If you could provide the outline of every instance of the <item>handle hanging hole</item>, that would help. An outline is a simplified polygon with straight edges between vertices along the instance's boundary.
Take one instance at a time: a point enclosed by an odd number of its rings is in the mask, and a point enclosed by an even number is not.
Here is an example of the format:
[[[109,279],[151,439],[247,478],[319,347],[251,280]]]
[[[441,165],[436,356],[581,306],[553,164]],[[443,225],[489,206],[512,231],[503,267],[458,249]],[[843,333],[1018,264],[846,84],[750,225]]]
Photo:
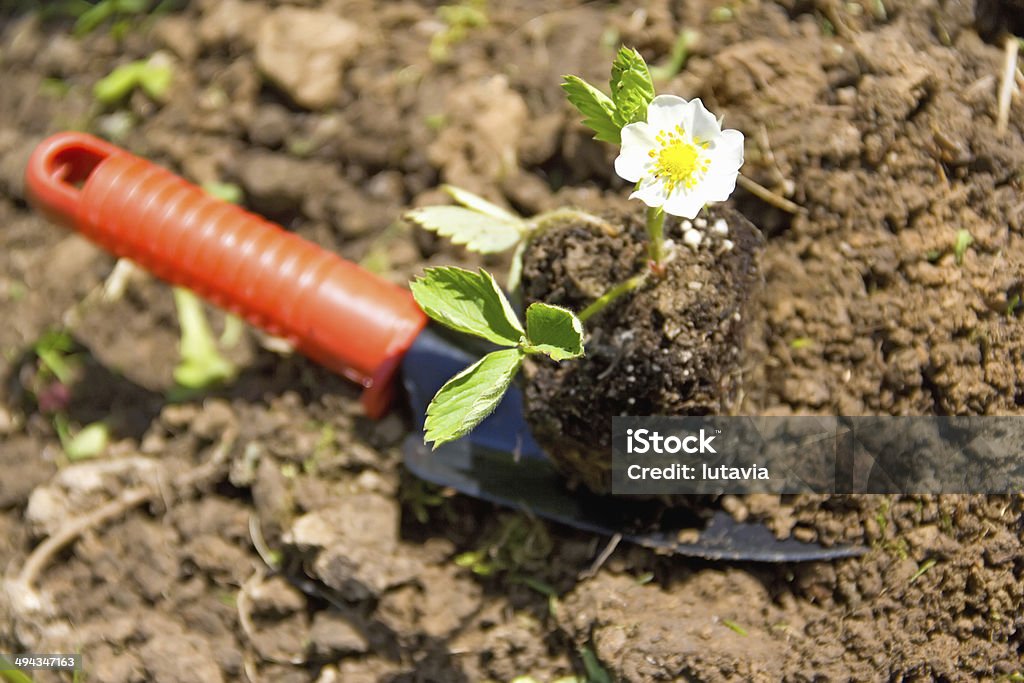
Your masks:
[[[69,147],[60,150],[48,159],[47,170],[51,177],[78,190],[82,188],[88,178],[96,168],[106,157],[95,150],[81,147]]]
[[[105,159],[119,153],[118,149],[109,143],[88,134],[76,132],[55,134],[40,144],[32,154],[26,172],[26,186],[29,199],[52,220],[68,227],[74,227],[81,191],[90,177]]]

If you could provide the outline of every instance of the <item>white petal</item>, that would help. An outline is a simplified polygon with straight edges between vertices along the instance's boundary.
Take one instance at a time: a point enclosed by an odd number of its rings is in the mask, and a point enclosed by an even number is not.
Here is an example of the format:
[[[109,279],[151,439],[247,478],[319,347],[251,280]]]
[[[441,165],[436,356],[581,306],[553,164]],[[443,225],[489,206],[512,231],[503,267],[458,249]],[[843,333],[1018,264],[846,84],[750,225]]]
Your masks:
[[[728,129],[721,132],[721,137],[719,138],[711,151],[713,155],[713,161],[721,164],[726,167],[734,167],[737,169],[741,167],[744,159],[744,137],[741,132],[733,129]]]
[[[643,147],[645,152],[656,145],[655,133],[647,122],[637,122],[627,125],[621,129],[621,144],[624,150],[636,147]]]
[[[651,159],[646,153],[640,152],[628,153],[624,151],[615,159],[614,166],[616,174],[625,180],[632,182],[636,182],[646,175],[647,170],[647,166]]]
[[[691,133],[694,140],[700,143],[711,142],[713,143],[717,141],[722,132],[719,123],[713,114],[706,109],[701,100],[698,98],[691,101],[694,114],[692,129],[688,129]]]
[[[689,219],[695,218],[706,203],[703,185],[700,185],[687,191],[679,189],[671,194],[663,206],[664,211],[669,214]]]
[[[639,188],[630,195],[629,199],[639,199],[645,203],[648,207],[661,207],[665,202],[667,193],[663,182],[652,176],[648,176],[643,179]]]
[[[738,171],[731,172],[709,173],[701,183],[701,192],[707,202],[718,202],[727,200],[735,189]]]
[[[737,130],[725,130],[714,149],[709,150],[711,157],[711,163],[707,173],[701,182],[707,201],[725,201],[735,189],[737,175],[743,163],[743,135]]]
[[[666,129],[670,130],[686,121],[688,124],[692,119],[692,115],[688,101],[675,95],[659,95],[648,105],[647,116],[647,122],[655,133]]]
[[[646,167],[651,161],[648,152],[653,149],[656,143],[651,133],[648,124],[641,122],[626,125],[621,131],[622,141],[621,151],[615,162],[615,172],[626,181],[635,182],[645,175]]]

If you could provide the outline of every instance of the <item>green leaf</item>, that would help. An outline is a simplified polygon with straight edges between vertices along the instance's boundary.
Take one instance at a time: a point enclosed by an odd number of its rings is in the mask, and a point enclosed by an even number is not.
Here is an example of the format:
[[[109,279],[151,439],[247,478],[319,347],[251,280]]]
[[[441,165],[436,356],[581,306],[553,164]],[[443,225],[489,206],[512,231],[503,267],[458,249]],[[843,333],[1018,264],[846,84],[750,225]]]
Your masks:
[[[523,266],[523,261],[526,250],[530,243],[530,239],[528,238],[520,242],[513,253],[506,284],[509,291],[515,295],[516,291],[519,287],[521,282]]]
[[[138,79],[139,85],[150,98],[160,101],[165,99],[173,80],[173,68],[168,64],[147,62],[139,72]]]
[[[490,215],[466,208],[454,206],[433,206],[413,210],[407,213],[406,217],[427,229],[449,238],[456,244],[463,244],[472,251],[480,253],[494,253],[504,251],[516,245],[521,238],[525,227],[523,222],[517,219],[512,221],[498,219]]]
[[[145,12],[148,8],[152,0],[116,0],[115,4],[119,12],[129,14],[137,14]]]
[[[75,436],[70,438],[63,446],[67,458],[71,461],[76,461],[96,457],[102,454],[106,449],[109,442],[109,430],[103,422],[95,422],[81,429]]]
[[[975,240],[969,231],[965,229],[960,229],[957,233],[954,248],[955,261],[957,265],[962,265],[964,257],[967,250]]]
[[[141,69],[145,67],[145,62],[136,62],[120,65],[95,84],[93,90],[94,99],[105,105],[115,104],[129,95],[139,83],[139,76]]]
[[[631,123],[646,120],[648,106],[655,96],[654,85],[647,64],[639,52],[634,49],[623,46],[618,53],[612,67],[611,85],[611,98],[615,106],[615,122],[620,128]]]
[[[522,363],[525,353],[520,347],[492,352],[486,355],[477,362],[448,381],[436,394],[427,409],[425,425],[425,442],[433,442],[435,449],[442,444],[462,437],[474,428],[496,408]]]
[[[80,15],[74,25],[73,30],[73,34],[78,37],[83,36],[91,32],[102,23],[115,14],[116,10],[115,4],[110,0],[104,0]]]
[[[596,133],[594,139],[617,144],[621,142],[620,133],[621,127],[615,120],[616,108],[615,103],[605,94],[576,76],[566,75],[561,86],[565,90],[570,103],[584,116],[583,123]]]
[[[526,312],[527,334],[531,350],[543,353],[557,361],[584,356],[582,323],[572,312],[566,309],[538,302],[530,305]]]
[[[147,10],[151,0],[102,0],[94,5],[87,5],[83,8],[85,11],[80,12],[73,28],[73,34],[79,38],[91,32],[106,20],[119,14],[128,15],[139,14]]]
[[[221,355],[208,323],[200,301],[192,292],[176,287],[173,291],[181,330],[180,353],[182,361],[173,371],[174,380],[182,387],[195,390],[204,389],[233,378],[235,374],[235,367]]]
[[[94,85],[93,92],[94,99],[103,105],[112,105],[121,101],[139,87],[152,99],[161,101],[165,99],[173,79],[173,71],[172,66],[157,59],[140,60],[120,65]]]
[[[588,647],[584,647],[579,652],[586,673],[586,677],[589,683],[612,683],[612,677],[604,668],[594,652]]]
[[[445,184],[441,189],[451,196],[454,200],[465,207],[505,222],[514,223],[524,223],[522,218],[475,194],[461,188]]]
[[[517,346],[525,334],[511,306],[491,275],[481,268],[478,273],[454,267],[436,267],[426,269],[424,276],[413,281],[410,286],[414,297],[424,312],[433,319],[455,330],[481,337],[501,346]]]
[[[4,657],[0,655],[0,679],[9,683],[33,683],[32,678],[26,674],[20,669],[14,667],[13,663],[8,660]]]
[[[652,78],[657,80],[666,81],[677,75],[685,66],[691,50],[699,40],[699,33],[691,29],[683,29],[677,38],[670,53],[669,57],[660,64],[650,69]]]
[[[241,187],[235,184],[213,181],[202,184],[201,187],[206,193],[218,199],[234,204],[240,204],[244,197],[244,193]]]
[[[748,636],[748,631],[742,626],[736,622],[728,619],[722,619],[721,623],[728,628],[738,634],[742,636]]]
[[[74,365],[68,359],[74,347],[74,343],[68,332],[58,330],[45,333],[34,345],[33,349],[40,362],[59,381],[65,384],[70,384],[74,379]]]

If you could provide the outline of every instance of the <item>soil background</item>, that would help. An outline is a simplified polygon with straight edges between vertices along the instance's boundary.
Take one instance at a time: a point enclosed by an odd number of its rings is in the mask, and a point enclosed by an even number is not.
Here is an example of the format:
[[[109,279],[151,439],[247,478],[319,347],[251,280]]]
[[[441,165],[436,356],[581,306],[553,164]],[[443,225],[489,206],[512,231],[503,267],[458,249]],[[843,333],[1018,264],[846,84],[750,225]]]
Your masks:
[[[478,262],[399,221],[406,208],[442,201],[440,182],[457,184],[528,214],[570,203],[587,209],[618,202],[627,189],[610,170],[615,149],[588,139],[557,86],[564,72],[604,84],[613,51],[624,42],[661,65],[685,28],[699,33],[684,70],[659,82],[659,91],[698,97],[747,137],[745,174],[802,205],[806,213],[790,215],[740,191],[733,204],[765,232],[764,285],[752,307],[742,405],[747,413],[1020,414],[1024,409],[1023,102],[1015,96],[1008,132],[997,134],[994,115],[1003,50],[979,37],[969,2],[687,1],[464,3],[458,11],[430,2],[196,0],[161,4],[162,12],[110,22],[79,38],[55,3],[0,3],[0,467],[0,552],[8,585],[40,540],[137,487],[156,487],[160,494],[84,532],[42,569],[33,594],[9,592],[0,601],[0,651],[82,652],[88,681],[507,681],[524,674],[544,682],[574,674],[617,680],[1020,680],[1024,666],[1024,504],[1020,496],[726,498],[720,503],[736,517],[765,519],[779,535],[866,545],[865,556],[838,562],[778,566],[704,563],[622,546],[591,572],[606,542],[417,483],[401,469],[399,447],[410,417],[398,411],[378,423],[361,418],[355,388],[250,330],[229,354],[242,370],[235,382],[202,397],[170,401],[179,335],[170,288],[138,272],[111,279],[113,259],[27,209],[21,175],[30,150],[47,134],[68,128],[95,131],[200,183],[234,183],[247,207],[402,284],[428,264]],[[116,107],[95,104],[91,87],[117,65],[156,54],[173,66],[174,80],[165,102],[136,92]],[[103,458],[68,464],[54,425],[55,409],[75,428],[104,419],[114,438]],[[79,372],[67,387],[40,386],[36,342],[52,329],[70,335]],[[955,249],[961,229],[973,238],[966,250]],[[71,679],[39,672],[37,681]]]

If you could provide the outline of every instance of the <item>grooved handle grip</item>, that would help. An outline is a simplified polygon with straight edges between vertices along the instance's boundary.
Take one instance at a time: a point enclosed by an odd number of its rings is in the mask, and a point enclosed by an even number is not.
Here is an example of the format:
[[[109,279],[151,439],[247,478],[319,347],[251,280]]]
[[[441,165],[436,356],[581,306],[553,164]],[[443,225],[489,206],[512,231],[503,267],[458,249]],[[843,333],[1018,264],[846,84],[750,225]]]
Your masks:
[[[79,232],[117,256],[130,258],[153,274],[173,284],[188,287],[211,302],[243,317],[251,324],[288,339],[301,353],[365,386],[362,400],[367,413],[375,417],[383,413],[390,399],[390,384],[402,356],[427,322],[409,292],[243,209],[212,197],[180,177],[97,138],[81,133],[60,133],[39,144],[31,157],[25,176],[30,200],[52,220]]]

